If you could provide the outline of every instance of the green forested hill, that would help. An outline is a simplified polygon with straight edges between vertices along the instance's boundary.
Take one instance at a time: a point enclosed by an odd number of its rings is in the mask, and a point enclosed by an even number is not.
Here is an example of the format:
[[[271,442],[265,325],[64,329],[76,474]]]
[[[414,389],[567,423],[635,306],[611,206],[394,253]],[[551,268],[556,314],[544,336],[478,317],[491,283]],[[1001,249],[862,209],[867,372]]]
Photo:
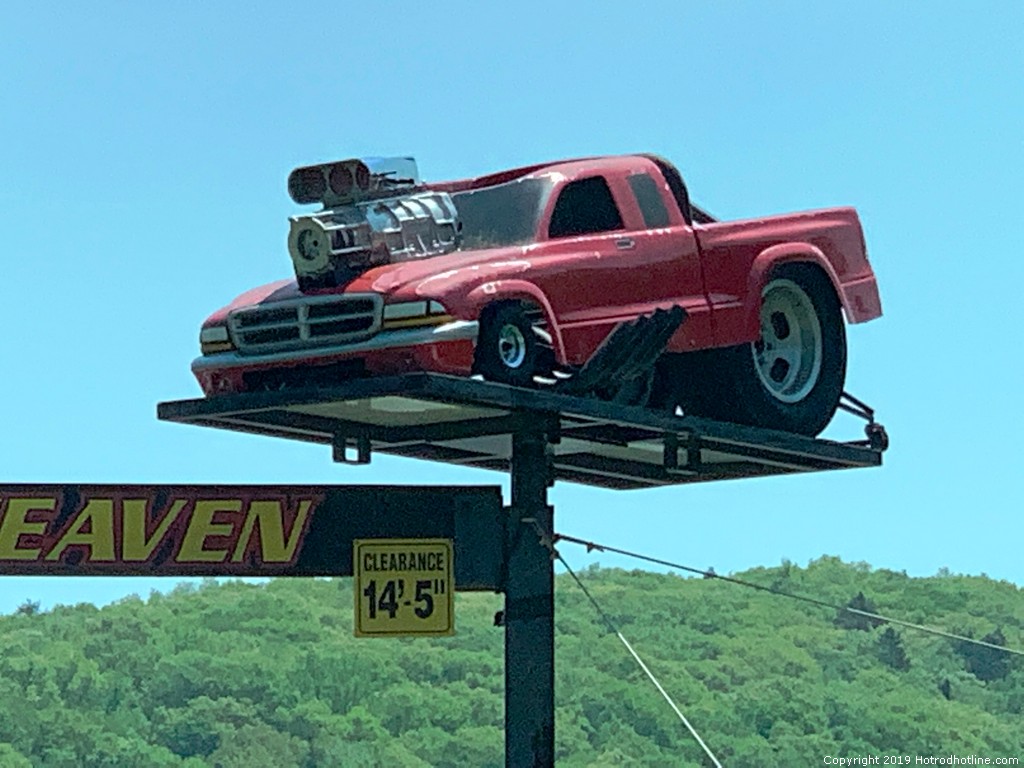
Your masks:
[[[251,768],[255,766],[497,766],[503,764],[502,631],[492,624],[501,599],[489,594],[458,595],[456,637],[431,640],[354,639],[350,580],[277,580],[266,584],[216,583],[98,609],[87,604],[39,613],[28,603],[15,615],[0,618],[0,766]],[[972,755],[1024,758],[1024,659],[896,627],[844,628],[833,612],[715,580],[591,568],[581,576],[727,768],[822,765],[825,755]],[[702,766],[698,747],[568,577],[558,578],[557,743],[559,766]],[[803,569],[788,564],[739,574],[749,580],[845,605],[860,592],[882,614],[1024,648],[1024,590],[983,578],[944,575],[921,579],[824,558]]]

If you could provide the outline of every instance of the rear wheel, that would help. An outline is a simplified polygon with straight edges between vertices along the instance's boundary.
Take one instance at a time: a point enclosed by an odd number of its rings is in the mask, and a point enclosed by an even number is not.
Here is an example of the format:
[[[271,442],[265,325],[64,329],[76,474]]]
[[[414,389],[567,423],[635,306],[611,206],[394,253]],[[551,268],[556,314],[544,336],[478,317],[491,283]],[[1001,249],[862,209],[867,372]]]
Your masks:
[[[724,349],[668,357],[659,365],[660,401],[670,407],[681,406],[685,413],[814,436],[823,430],[834,414],[844,384],[846,360],[845,334],[839,301],[827,276],[811,265],[799,264],[779,267],[762,292],[761,333],[757,342]]]
[[[486,379],[516,386],[533,386],[535,377],[550,377],[554,364],[554,355],[551,344],[551,337],[545,326],[543,312],[538,308],[519,302],[505,302],[487,307],[481,317],[474,361],[474,371]]]

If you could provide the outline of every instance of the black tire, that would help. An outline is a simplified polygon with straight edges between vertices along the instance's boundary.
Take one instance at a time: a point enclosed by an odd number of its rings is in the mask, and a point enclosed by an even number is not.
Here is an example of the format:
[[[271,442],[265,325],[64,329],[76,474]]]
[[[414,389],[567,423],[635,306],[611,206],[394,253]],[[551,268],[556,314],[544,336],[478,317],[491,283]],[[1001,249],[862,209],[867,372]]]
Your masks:
[[[482,313],[474,360],[474,372],[482,375],[485,379],[515,386],[531,387],[535,385],[534,377],[551,377],[554,364],[554,356],[549,336],[544,327],[543,312],[520,302],[504,302],[487,307]]]
[[[694,415],[813,436],[821,432],[834,415],[845,382],[846,342],[840,303],[829,279],[819,268],[804,264],[783,265],[774,271],[762,295],[762,334],[758,342],[717,350],[666,356],[659,363],[654,399],[664,408],[681,407],[685,415]]]

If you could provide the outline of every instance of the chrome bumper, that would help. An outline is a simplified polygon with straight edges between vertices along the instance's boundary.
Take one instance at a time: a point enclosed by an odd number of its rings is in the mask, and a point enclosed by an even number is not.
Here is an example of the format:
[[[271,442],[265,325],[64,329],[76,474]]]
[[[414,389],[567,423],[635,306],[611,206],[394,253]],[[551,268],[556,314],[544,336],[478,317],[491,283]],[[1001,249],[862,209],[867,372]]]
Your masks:
[[[266,354],[240,354],[237,350],[202,356],[192,362],[192,371],[197,372],[212,369],[248,368],[254,365],[295,363],[313,359],[357,355],[361,353],[423,345],[466,340],[476,341],[479,325],[478,321],[455,321],[438,326],[382,331],[368,340],[355,343],[321,347],[313,347]]]

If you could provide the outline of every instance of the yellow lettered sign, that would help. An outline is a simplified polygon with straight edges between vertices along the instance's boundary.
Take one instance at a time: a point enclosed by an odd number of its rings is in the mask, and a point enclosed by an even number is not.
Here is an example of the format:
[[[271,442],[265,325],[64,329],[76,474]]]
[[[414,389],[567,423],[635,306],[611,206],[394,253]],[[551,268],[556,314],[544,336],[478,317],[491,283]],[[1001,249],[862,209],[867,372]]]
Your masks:
[[[353,553],[355,584],[355,635],[359,637],[394,636],[442,636],[454,634],[453,595],[453,547],[451,539],[355,539]]]

